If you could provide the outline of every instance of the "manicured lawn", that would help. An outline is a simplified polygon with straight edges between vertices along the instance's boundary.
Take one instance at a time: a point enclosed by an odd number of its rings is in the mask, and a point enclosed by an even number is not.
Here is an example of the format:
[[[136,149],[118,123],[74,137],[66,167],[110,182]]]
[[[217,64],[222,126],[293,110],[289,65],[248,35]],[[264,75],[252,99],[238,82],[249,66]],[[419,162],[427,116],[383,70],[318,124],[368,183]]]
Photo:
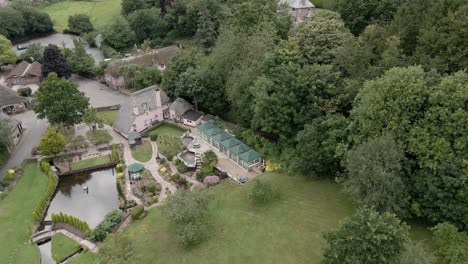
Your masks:
[[[111,159],[109,155],[104,155],[106,156],[101,156],[93,158],[83,160],[76,162],[71,163],[71,169],[75,170],[76,169],[86,168],[89,167],[93,166],[107,163],[111,162]]]
[[[158,134],[158,136],[164,136],[162,135],[169,136],[178,137],[178,138],[186,131],[188,131],[189,130],[185,128],[174,124],[170,124],[164,122],[152,129],[151,128],[151,132],[155,131],[154,133]]]
[[[107,111],[103,111],[97,112],[97,116],[100,118],[104,119],[104,122],[108,125],[112,125],[118,114],[118,110],[109,110]]]
[[[60,233],[58,233],[53,236],[51,241],[52,243],[52,255],[55,261],[56,260],[61,261],[63,260],[78,250],[79,246],[80,247],[78,243],[71,239]]]
[[[152,156],[152,147],[150,142],[146,140],[144,140],[142,144],[136,147],[132,148],[132,150],[131,150],[133,158],[141,162],[146,162],[150,160]]]
[[[42,10],[50,15],[53,22],[55,30],[62,31],[68,27],[68,16],[76,14],[85,14],[90,16],[92,23],[96,30],[101,30],[115,18],[115,17],[120,15],[121,7],[121,0],[102,0],[96,1],[65,1],[56,3],[46,7]]]
[[[134,262],[139,263],[153,263],[155,258],[162,263],[309,263],[319,263],[322,257],[322,250],[325,244],[322,238],[322,233],[337,227],[340,220],[348,216],[354,211],[354,207],[342,193],[339,185],[331,181],[312,179],[275,174],[265,174],[261,179],[271,182],[274,187],[279,189],[281,196],[280,200],[264,207],[259,208],[252,206],[248,199],[248,194],[252,184],[245,186],[240,186],[225,180],[219,185],[209,190],[213,196],[210,208],[214,230],[209,239],[196,248],[187,250],[178,246],[171,231],[169,222],[161,217],[159,208],[151,209],[148,217],[131,225],[125,232],[129,234],[135,246]],[[96,255],[88,253],[77,258],[75,263],[96,263]],[[430,240],[430,233],[421,227],[416,230],[417,234],[411,237],[420,240]]]
[[[48,178],[36,167],[36,163],[31,163],[25,166],[22,178],[19,181],[16,186],[0,204],[0,257],[1,263],[39,263],[39,251],[36,245],[29,245],[30,233],[28,227],[33,224],[32,213],[38,202],[47,188]],[[10,255],[13,256],[10,262]]]

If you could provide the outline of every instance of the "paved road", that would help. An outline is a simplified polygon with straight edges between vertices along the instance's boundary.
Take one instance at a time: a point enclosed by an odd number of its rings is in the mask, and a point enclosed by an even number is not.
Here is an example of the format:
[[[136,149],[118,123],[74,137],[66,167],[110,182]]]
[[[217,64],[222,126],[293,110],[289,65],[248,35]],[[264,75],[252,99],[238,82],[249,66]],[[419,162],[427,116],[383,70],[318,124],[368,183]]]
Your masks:
[[[21,51],[16,50],[16,45],[28,45],[34,43],[39,43],[44,46],[46,46],[49,44],[54,44],[60,47],[64,46],[70,48],[74,48],[73,39],[75,36],[60,33],[56,33],[45,37],[33,39],[28,41],[16,44],[15,49],[16,53],[19,54],[23,53],[26,50],[19,50]],[[94,59],[96,63],[103,61],[104,57],[99,49],[95,48],[86,47],[86,52],[91,55]]]
[[[5,166],[0,170],[0,180],[5,176],[6,170],[19,165],[23,162],[23,160],[31,157],[31,152],[34,147],[44,132],[48,124],[47,120],[38,120],[35,113],[32,111],[28,111],[13,116],[15,118],[23,123],[25,130],[20,141],[14,150]]]
[[[6,170],[13,167],[21,164],[23,160],[31,157],[31,151],[38,142],[48,125],[47,120],[39,120],[33,110],[13,116],[22,122],[24,127],[26,128],[20,141],[15,148],[6,165],[0,169],[0,180],[4,177]],[[71,80],[79,84],[79,88],[78,89],[84,92],[90,99],[91,106],[96,107],[108,106],[112,105],[121,104],[129,97],[119,93],[94,80],[88,79],[73,75]]]

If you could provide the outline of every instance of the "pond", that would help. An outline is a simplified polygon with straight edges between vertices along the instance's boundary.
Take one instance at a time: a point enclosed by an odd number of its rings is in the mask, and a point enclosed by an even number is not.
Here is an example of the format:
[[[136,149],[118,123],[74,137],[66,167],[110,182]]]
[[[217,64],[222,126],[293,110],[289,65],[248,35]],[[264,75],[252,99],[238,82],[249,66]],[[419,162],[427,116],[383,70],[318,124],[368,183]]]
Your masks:
[[[87,222],[91,229],[95,228],[104,218],[106,214],[119,206],[116,184],[115,170],[113,168],[66,176],[60,178],[56,193],[52,200],[46,216],[45,220],[51,220],[51,214],[61,212],[78,218]],[[85,185],[88,189],[88,194],[84,190]]]

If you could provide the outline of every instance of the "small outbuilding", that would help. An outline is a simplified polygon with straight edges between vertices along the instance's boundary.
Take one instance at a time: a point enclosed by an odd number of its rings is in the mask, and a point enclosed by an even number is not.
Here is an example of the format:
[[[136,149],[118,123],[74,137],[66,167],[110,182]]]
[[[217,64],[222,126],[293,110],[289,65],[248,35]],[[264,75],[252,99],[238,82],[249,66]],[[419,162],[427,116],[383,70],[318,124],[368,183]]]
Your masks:
[[[128,134],[128,142],[131,147],[135,147],[135,146],[143,144],[142,143],[142,138],[139,132],[137,131],[133,131]]]

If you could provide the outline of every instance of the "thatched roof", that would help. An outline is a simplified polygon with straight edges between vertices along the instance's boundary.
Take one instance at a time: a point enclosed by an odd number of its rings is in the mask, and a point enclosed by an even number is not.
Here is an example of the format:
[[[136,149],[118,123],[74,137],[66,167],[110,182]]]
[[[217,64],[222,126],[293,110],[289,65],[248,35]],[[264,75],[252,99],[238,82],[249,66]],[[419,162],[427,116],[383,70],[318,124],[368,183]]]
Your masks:
[[[0,108],[5,106],[17,104],[24,103],[28,102],[28,99],[20,96],[14,91],[11,89],[7,87],[0,85]]]
[[[25,61],[20,62],[22,63],[17,64],[13,70],[7,75],[6,79],[22,77],[41,77],[42,75],[42,64],[36,61],[32,63],[31,64]]]

